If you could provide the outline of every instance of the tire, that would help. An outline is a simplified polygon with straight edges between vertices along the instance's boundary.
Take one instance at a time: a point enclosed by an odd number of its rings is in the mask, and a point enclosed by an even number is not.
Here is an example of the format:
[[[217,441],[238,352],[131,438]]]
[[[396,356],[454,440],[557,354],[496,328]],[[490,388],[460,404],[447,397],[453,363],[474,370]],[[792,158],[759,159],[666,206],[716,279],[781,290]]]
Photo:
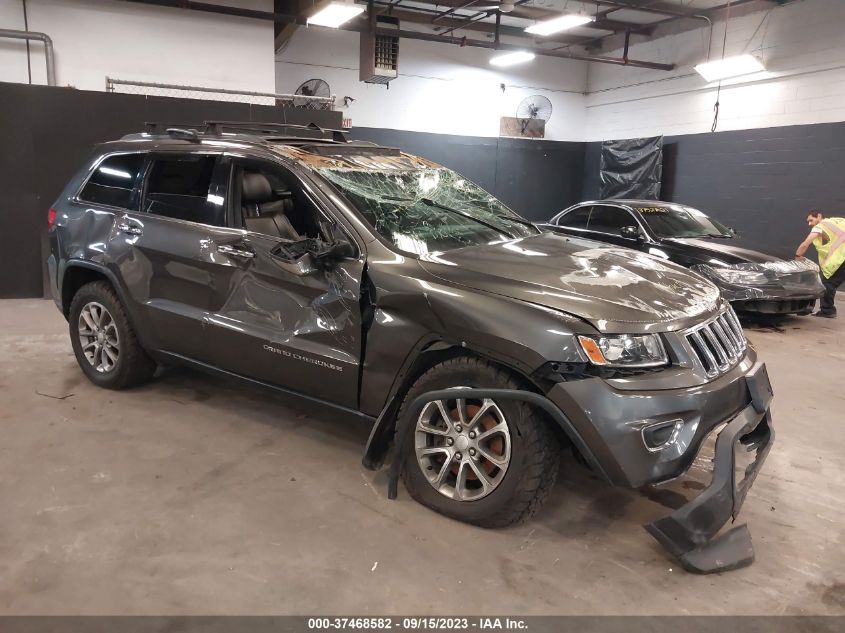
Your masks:
[[[73,350],[80,367],[91,382],[103,388],[119,390],[150,381],[156,369],[156,363],[148,356],[139,343],[125,310],[112,286],[107,281],[96,281],[82,286],[73,297],[69,312],[69,329]],[[92,318],[97,328],[91,326]]]
[[[448,454],[418,458],[417,449],[424,452],[456,450],[457,443],[440,446],[440,442],[450,441],[426,431],[442,421],[443,410],[434,403],[425,409],[419,420],[407,420],[407,406],[417,397],[426,391],[459,387],[477,387],[519,389],[524,387],[512,374],[482,359],[462,357],[448,360],[430,369],[420,377],[407,393],[399,412],[397,428],[410,423],[403,447],[403,480],[409,493],[416,501],[446,516],[486,528],[498,528],[525,521],[541,508],[556,480],[560,464],[560,445],[556,434],[542,413],[523,402],[508,400],[493,403],[496,409],[488,408],[492,413],[483,417],[473,428],[500,428],[502,415],[507,426],[510,446],[506,450],[504,433],[489,440],[483,451],[500,459],[509,454],[509,461],[504,472],[482,457],[470,458],[462,452],[459,463],[453,460],[447,469]],[[491,491],[485,493],[477,471],[468,466],[463,495],[458,495],[459,470],[469,459],[476,459],[475,465],[495,481]],[[443,406],[456,423],[459,416],[457,402],[450,401]],[[466,401],[466,419],[474,417],[482,403]],[[442,474],[444,483],[438,490],[429,478],[438,480]],[[468,453],[467,440],[458,438],[463,447]],[[479,443],[474,455],[481,455],[483,446]],[[420,430],[419,421],[426,420],[424,430]],[[442,424],[436,428],[441,431],[450,425]],[[477,488],[467,490],[471,484]],[[499,442],[497,449],[492,442]]]

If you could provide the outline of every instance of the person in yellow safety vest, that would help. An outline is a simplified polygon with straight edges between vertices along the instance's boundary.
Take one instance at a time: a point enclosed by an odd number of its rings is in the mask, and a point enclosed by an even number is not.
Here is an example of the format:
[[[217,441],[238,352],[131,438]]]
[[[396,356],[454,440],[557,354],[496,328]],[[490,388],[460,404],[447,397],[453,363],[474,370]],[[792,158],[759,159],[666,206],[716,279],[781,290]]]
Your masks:
[[[811,210],[807,216],[807,224],[811,227],[811,231],[807,237],[799,246],[795,254],[796,258],[802,258],[810,245],[814,245],[818,254],[821,279],[825,292],[820,301],[820,309],[813,316],[836,318],[836,309],[834,302],[837,289],[845,280],[845,227],[845,218],[834,217],[826,218],[820,210]]]

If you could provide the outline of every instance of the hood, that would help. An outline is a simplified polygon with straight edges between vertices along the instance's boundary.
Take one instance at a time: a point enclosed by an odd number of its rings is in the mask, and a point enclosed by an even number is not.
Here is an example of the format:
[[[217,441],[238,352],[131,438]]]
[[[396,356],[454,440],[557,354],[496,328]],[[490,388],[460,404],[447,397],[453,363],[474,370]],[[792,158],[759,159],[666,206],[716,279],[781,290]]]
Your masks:
[[[717,259],[727,264],[752,263],[764,263],[792,259],[787,252],[765,253],[756,248],[756,244],[740,236],[735,236],[728,238],[713,238],[709,237],[693,238],[663,238],[660,242],[671,244],[684,250],[684,254],[690,257],[700,259],[702,263],[710,263],[709,259]]]
[[[556,309],[585,319],[602,331],[624,330],[677,329],[715,310],[719,300],[719,290],[711,283],[679,266],[633,250],[608,246],[599,242],[544,232],[537,236],[482,246],[465,248],[422,259],[421,264],[430,274],[453,283]]]

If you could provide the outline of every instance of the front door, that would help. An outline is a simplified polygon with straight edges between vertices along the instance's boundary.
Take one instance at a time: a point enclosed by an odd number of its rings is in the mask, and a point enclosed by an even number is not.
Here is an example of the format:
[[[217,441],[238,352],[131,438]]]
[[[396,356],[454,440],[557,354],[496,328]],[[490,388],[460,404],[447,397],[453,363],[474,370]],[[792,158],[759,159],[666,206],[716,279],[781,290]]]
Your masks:
[[[240,252],[226,255],[239,272],[233,277],[227,301],[208,318],[216,342],[217,365],[230,371],[350,408],[357,408],[362,336],[359,297],[365,257],[361,253],[328,266],[318,266],[308,250],[320,243],[344,235],[327,208],[327,203],[314,188],[283,166],[267,161],[242,161],[236,165],[232,202],[234,223],[247,231]]]

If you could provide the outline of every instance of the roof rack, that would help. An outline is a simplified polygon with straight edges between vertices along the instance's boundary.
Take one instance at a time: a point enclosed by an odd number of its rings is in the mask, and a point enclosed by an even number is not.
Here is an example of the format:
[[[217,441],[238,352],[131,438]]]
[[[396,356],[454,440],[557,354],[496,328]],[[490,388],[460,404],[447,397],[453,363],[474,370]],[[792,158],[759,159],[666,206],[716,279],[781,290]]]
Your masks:
[[[197,128],[202,127],[202,124],[192,123],[186,123],[182,122],[178,123],[166,122],[145,122],[144,124],[146,133],[162,133],[171,128],[176,129],[192,129],[196,130]]]
[[[208,133],[215,134],[220,134],[224,129],[262,132],[267,135],[276,134],[281,130],[299,130],[319,134],[322,140],[332,140],[339,143],[344,143],[348,140],[346,134],[343,130],[324,128],[312,122],[306,125],[268,122],[248,122],[209,120],[204,122]]]
[[[145,122],[146,133],[155,134],[166,133],[175,137],[174,131],[179,130],[181,139],[191,132],[219,136],[225,131],[245,133],[265,137],[289,138],[293,140],[303,139],[328,141],[336,143],[344,143],[348,142],[346,134],[343,130],[323,128],[313,122],[306,125],[267,122],[228,121],[218,120],[207,120],[200,123],[179,123]],[[295,132],[307,132],[299,135]]]

